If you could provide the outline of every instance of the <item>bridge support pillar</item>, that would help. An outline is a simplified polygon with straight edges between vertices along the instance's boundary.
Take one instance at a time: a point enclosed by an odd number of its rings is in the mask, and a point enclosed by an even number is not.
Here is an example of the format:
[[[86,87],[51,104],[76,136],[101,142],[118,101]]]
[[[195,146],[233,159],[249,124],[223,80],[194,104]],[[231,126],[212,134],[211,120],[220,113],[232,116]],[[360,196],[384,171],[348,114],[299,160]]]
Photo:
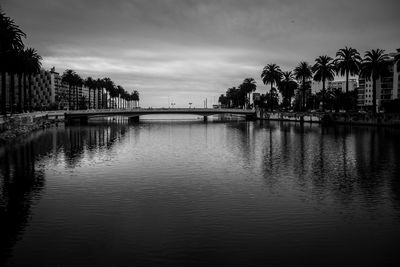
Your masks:
[[[203,116],[203,121],[206,122],[208,121],[208,116]]]
[[[139,116],[132,116],[134,117],[129,117],[128,121],[131,123],[138,123],[139,121]]]

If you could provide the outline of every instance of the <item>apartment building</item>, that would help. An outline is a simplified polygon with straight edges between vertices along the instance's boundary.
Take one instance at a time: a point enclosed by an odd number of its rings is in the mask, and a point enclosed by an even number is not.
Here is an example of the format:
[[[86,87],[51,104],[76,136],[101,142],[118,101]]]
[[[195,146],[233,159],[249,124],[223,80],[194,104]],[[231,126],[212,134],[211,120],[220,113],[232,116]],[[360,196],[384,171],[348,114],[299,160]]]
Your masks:
[[[389,55],[390,61],[389,70],[387,75],[379,78],[376,82],[376,91],[377,105],[378,111],[382,105],[385,101],[389,101],[400,97],[400,69],[398,65],[394,60],[395,56],[400,53],[400,49],[397,49],[397,52],[391,53]],[[358,99],[357,104],[360,109],[364,110],[368,110],[372,108],[373,104],[373,97],[372,80],[364,77],[359,77]]]
[[[347,91],[346,90],[346,81],[344,80],[339,80],[337,81],[326,81],[325,84],[326,89],[333,90],[339,90],[343,92]],[[322,82],[315,81],[311,81],[311,92],[314,94],[320,92],[322,89]],[[356,78],[352,78],[350,79],[349,80],[349,89],[348,87],[349,92],[355,90],[358,86],[358,81]]]

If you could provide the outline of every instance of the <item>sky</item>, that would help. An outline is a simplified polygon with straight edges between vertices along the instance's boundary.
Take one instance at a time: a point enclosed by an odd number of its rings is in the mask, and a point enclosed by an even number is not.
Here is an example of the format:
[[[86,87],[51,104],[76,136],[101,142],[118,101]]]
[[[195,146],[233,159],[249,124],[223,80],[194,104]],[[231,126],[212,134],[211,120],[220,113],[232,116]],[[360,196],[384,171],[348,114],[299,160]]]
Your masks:
[[[265,64],[276,63],[283,70],[292,70],[302,60],[312,64],[319,55],[335,56],[338,49],[348,46],[355,48],[363,55],[367,50],[379,48],[391,53],[400,47],[400,0],[292,0],[112,0],[0,0],[0,5],[4,12],[13,19],[27,35],[25,45],[36,48],[43,59],[43,68],[50,69],[53,65],[60,74],[66,69],[74,69],[83,77],[91,76],[96,78],[109,77],[128,91],[139,90],[142,107],[167,107],[172,102],[178,107],[187,107],[190,102],[196,107],[202,107],[206,98],[209,107],[218,101],[218,97],[231,87],[238,86],[247,76],[257,80],[257,92],[265,93],[267,89],[259,77]]]

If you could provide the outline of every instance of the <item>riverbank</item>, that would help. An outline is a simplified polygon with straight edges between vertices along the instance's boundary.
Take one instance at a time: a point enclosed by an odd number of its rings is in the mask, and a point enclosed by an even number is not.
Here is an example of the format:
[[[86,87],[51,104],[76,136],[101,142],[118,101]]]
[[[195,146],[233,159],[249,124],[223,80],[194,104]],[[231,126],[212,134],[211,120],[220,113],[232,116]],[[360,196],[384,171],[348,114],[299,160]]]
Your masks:
[[[375,115],[368,113],[346,113],[324,112],[270,112],[264,109],[256,109],[256,118],[262,120],[286,121],[314,123],[337,124],[360,125],[383,126],[400,127],[400,114],[396,114],[380,113]]]
[[[17,114],[10,116],[0,116],[0,143],[9,142],[13,140],[18,137],[26,135],[40,129],[43,129],[51,127],[63,122],[64,121],[64,117],[57,113],[58,114],[38,112],[36,113]]]

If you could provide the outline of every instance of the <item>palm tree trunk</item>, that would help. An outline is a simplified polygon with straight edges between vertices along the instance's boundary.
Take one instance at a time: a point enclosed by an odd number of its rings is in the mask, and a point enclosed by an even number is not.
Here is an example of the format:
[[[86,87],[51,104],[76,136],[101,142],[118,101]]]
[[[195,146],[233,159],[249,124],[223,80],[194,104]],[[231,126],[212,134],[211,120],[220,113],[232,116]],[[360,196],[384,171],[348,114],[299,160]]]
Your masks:
[[[377,105],[376,90],[376,80],[373,76],[372,80],[373,84],[373,111],[372,111],[374,115],[376,114],[377,110],[376,111],[377,107],[376,109]]]
[[[14,73],[11,72],[10,75],[11,80],[10,81],[10,96],[11,94],[10,103],[11,113],[12,115],[15,111],[14,107],[15,105],[15,80]]]
[[[324,113],[325,109],[325,90],[326,92],[325,85],[325,78],[323,78],[322,83],[323,83],[322,94],[322,110]]]
[[[71,107],[71,87],[69,84],[68,91],[68,106],[69,110],[73,109]]]
[[[33,109],[32,98],[32,74],[29,74],[28,79],[28,87],[29,97],[28,95],[29,101],[29,110],[31,113]]]
[[[302,89],[303,93],[302,95],[303,101],[302,100],[303,104],[302,102],[303,110],[304,112],[305,110],[305,105],[306,107],[305,102],[305,90],[306,92],[305,87],[305,78],[303,78],[303,85],[302,83],[303,91]]]
[[[273,83],[271,83],[270,96],[270,110],[272,113],[273,109],[272,96]]]
[[[24,111],[28,111],[28,107],[27,103],[29,98],[28,97],[27,79],[27,76],[25,72],[24,76],[24,80],[23,78],[24,84],[23,88],[24,86]]]
[[[80,104],[79,101],[79,91],[78,86],[75,86],[76,99],[75,103],[76,101],[76,109],[78,110],[80,108],[79,105]]]
[[[349,72],[350,71],[346,70],[346,95],[348,93],[349,81]]]
[[[91,94],[90,95],[91,90],[89,86],[88,91],[89,89],[89,93],[88,106],[89,110],[91,107],[90,108],[91,104],[90,106],[91,100],[90,98]]]
[[[18,99],[19,97],[18,104],[18,109],[21,114],[23,108],[22,105],[23,98],[22,97],[22,73],[18,73]]]
[[[7,110],[6,107],[6,102],[7,104],[6,97],[6,75],[5,71],[2,71],[1,74],[2,79],[1,82],[1,101],[1,105],[2,105],[1,109],[1,113],[4,115],[6,115]]]

